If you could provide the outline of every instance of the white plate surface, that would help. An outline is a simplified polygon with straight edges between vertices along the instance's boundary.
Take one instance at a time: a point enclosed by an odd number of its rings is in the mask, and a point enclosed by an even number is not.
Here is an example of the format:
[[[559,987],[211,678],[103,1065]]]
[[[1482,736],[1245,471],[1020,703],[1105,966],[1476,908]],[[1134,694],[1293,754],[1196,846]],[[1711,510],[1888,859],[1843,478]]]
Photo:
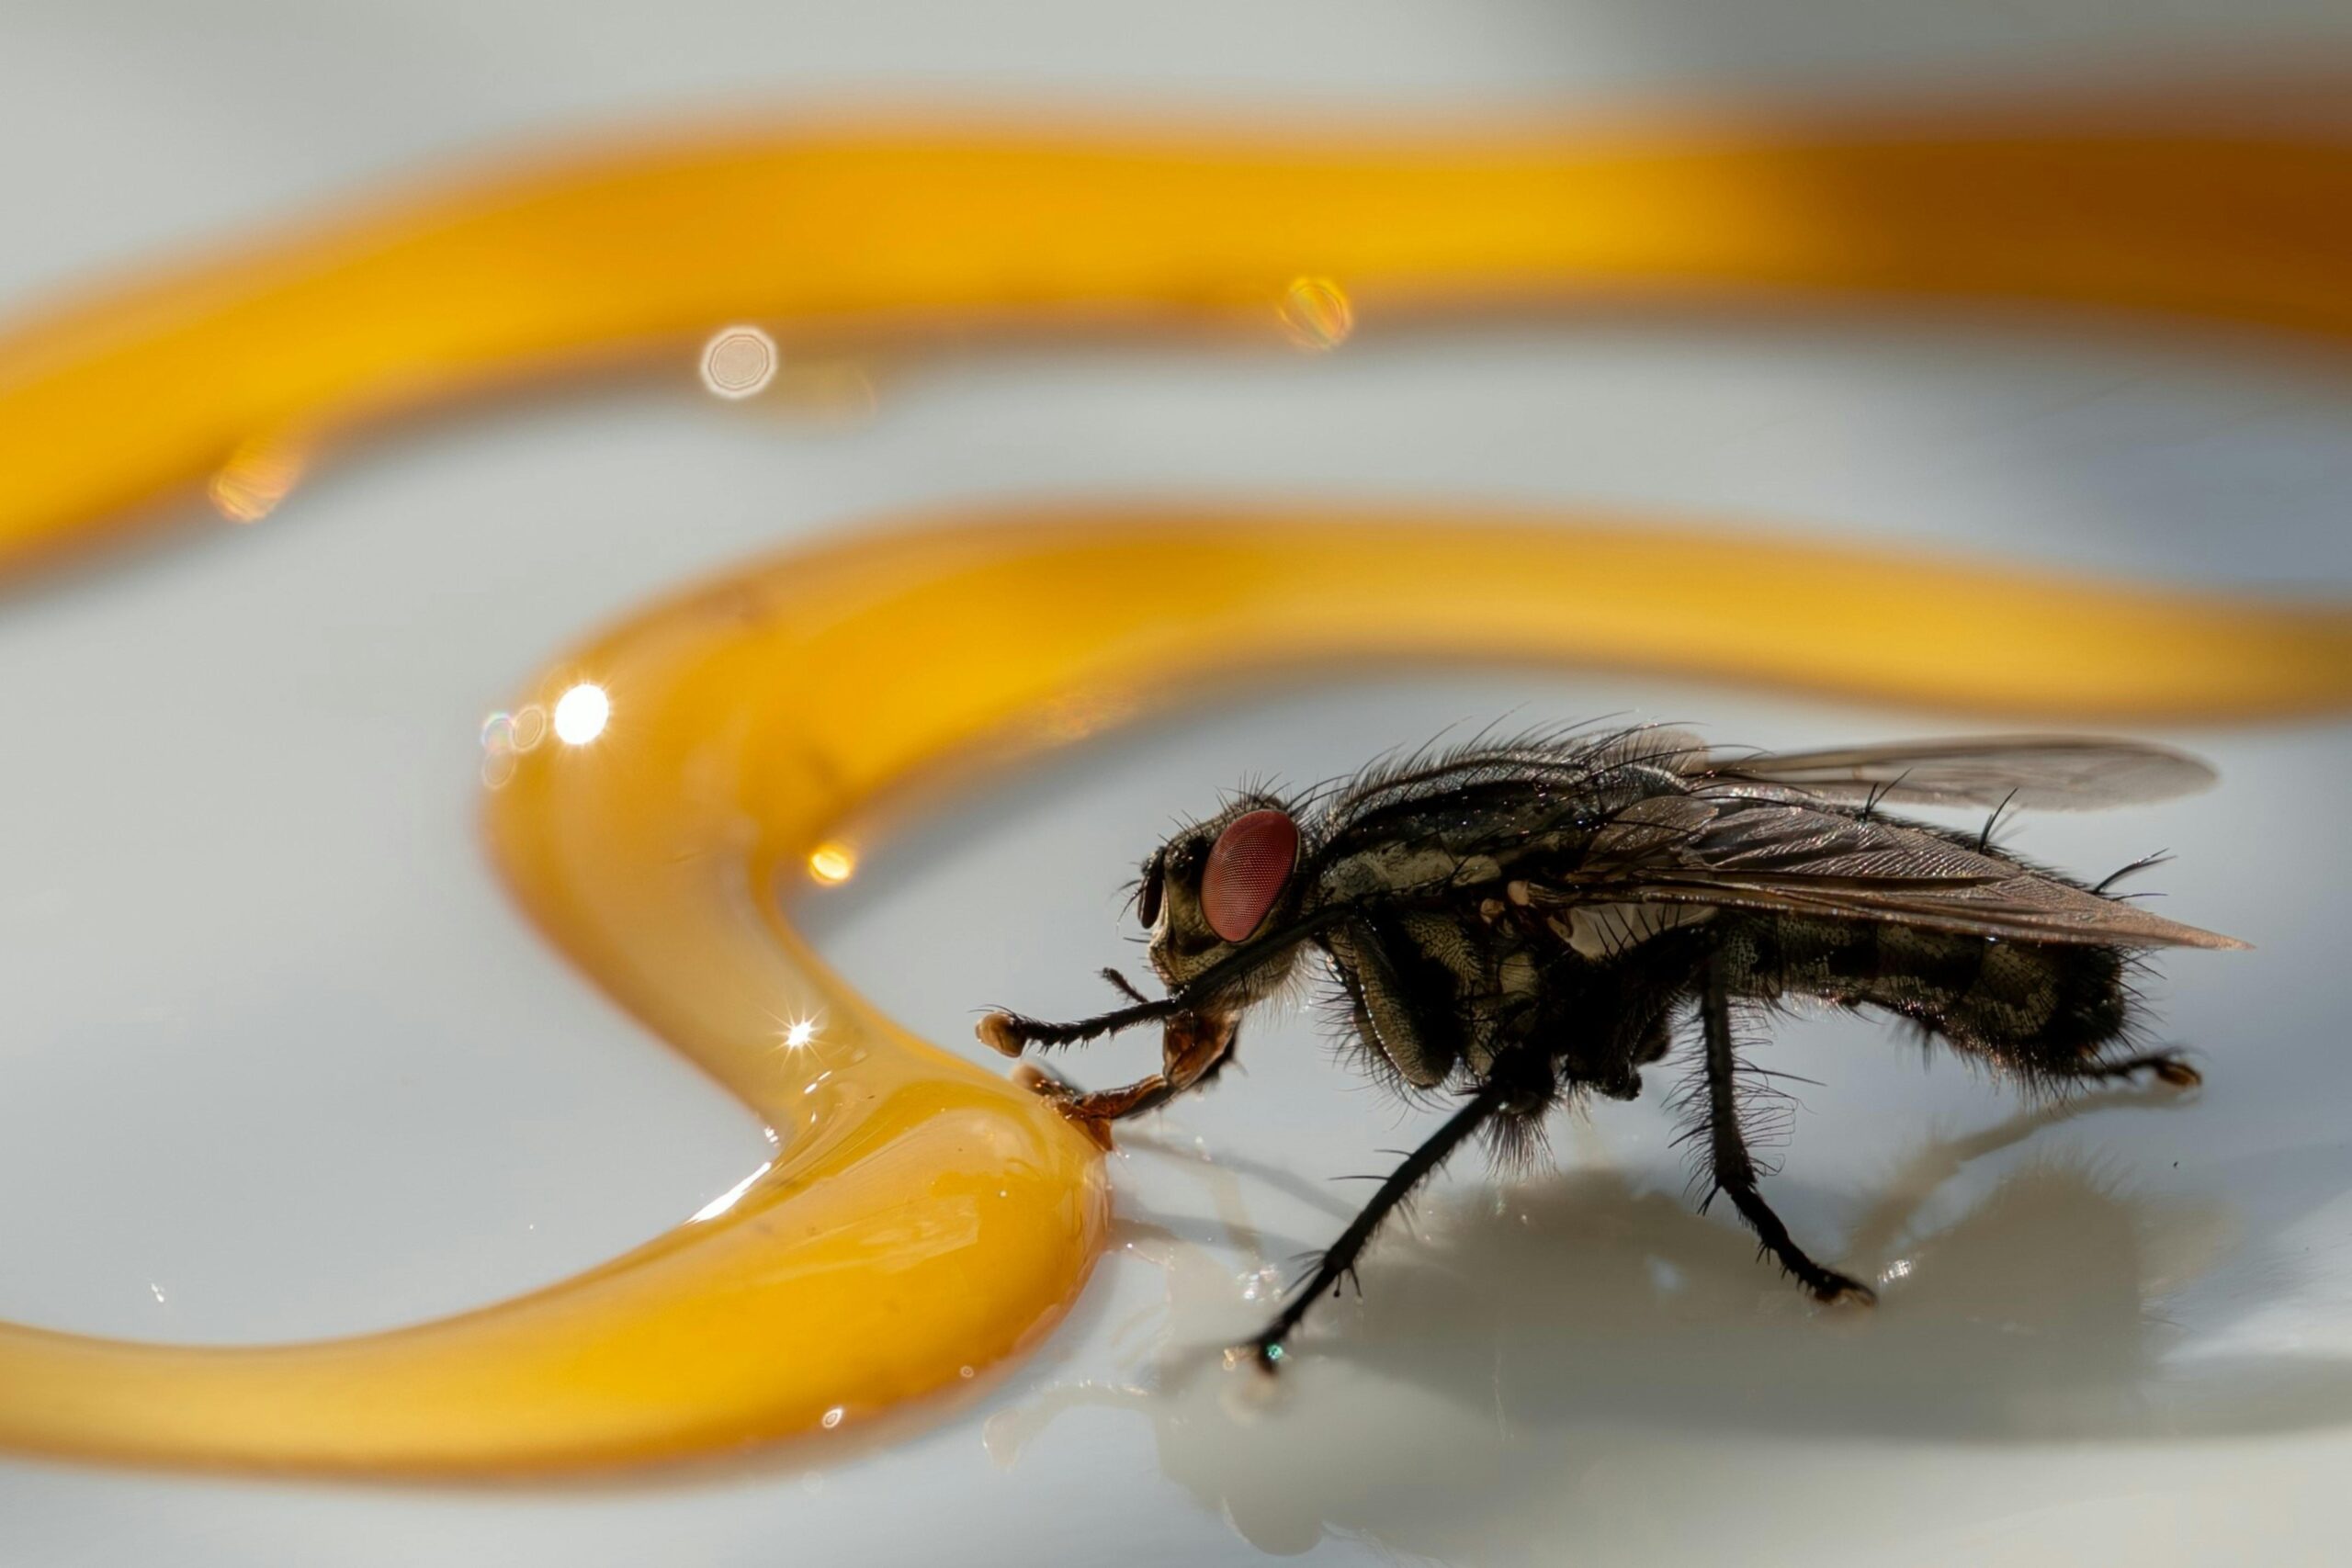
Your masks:
[[[0,706],[11,780],[0,822],[0,1316],[98,1334],[239,1343],[371,1329],[492,1300],[592,1265],[690,1214],[764,1157],[750,1120],[581,985],[510,908],[475,849],[477,725],[545,656],[651,593],[776,544],[957,502],[1182,490],[1628,505],[2189,581],[2352,592],[2352,370],[2252,342],[2018,321],[1637,321],[1363,335],[1339,355],[973,352],[891,370],[870,424],[826,427],[670,384],[454,417],[355,455],[254,530],[217,529],[0,605]],[[2352,1409],[2352,1068],[2343,792],[2352,727],[2318,725],[2173,735],[2223,765],[2219,793],[2154,809],[2030,821],[2020,848],[2096,869],[2169,846],[2165,909],[2260,943],[2167,963],[2162,1028],[2201,1049],[2211,1084],[2187,1104],[2110,1108],[2030,1130],[1988,1086],[1849,1020],[1786,1028],[1766,1059],[1811,1080],[1774,1198],[1823,1251],[1900,1273],[1875,1315],[1818,1315],[1757,1266],[1729,1217],[1689,1214],[1672,1115],[1653,1099],[1557,1129],[1558,1176],[1500,1190],[1464,1166],[1382,1253],[1271,1410],[1185,1353],[1253,1320],[1263,1269],[1335,1232],[1345,1184],[1416,1124],[1329,1063],[1309,1020],[1253,1029],[1247,1076],[1167,1118],[1114,1167],[1125,1246],[1048,1348],[933,1429],[883,1450],[788,1451],[719,1471],[591,1486],[469,1488],[310,1484],[0,1461],[0,1561],[40,1564],[1209,1563],[1304,1551],[1318,1561],[1908,1562],[2333,1561]],[[24,302],[107,265],[249,222],[494,136],[881,88],[1193,104],[1589,102],[1640,88],[2042,75],[2142,56],[2352,35],[2341,6],[2056,6],[1427,4],[1283,7],[662,6],[634,23],[556,6],[89,6],[11,14],[0,54],[0,298]],[[979,1001],[1081,1007],[1122,943],[1114,890],[1163,823],[1251,770],[1317,778],[1458,721],[1635,710],[1768,745],[1950,728],[1948,720],[1659,681],[1459,672],[1229,699],[992,785],[875,850],[853,884],[807,911],[828,953],[911,1026],[960,1042]],[[1130,1075],[1138,1045],[1078,1063],[1091,1082]]]

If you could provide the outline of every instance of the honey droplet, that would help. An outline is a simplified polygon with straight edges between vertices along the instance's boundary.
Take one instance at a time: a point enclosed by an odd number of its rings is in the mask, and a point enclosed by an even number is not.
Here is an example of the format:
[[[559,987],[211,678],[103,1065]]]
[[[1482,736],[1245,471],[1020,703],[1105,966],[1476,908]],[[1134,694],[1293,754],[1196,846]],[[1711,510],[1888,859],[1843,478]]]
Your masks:
[[[232,524],[250,525],[267,517],[300,480],[306,465],[305,454],[299,445],[281,439],[253,439],[239,446],[209,481],[207,496],[217,513]]]
[[[1351,335],[1355,324],[1352,302],[1339,284],[1327,276],[1305,276],[1293,280],[1284,292],[1280,310],[1282,324],[1293,345],[1311,353],[1329,352]]]

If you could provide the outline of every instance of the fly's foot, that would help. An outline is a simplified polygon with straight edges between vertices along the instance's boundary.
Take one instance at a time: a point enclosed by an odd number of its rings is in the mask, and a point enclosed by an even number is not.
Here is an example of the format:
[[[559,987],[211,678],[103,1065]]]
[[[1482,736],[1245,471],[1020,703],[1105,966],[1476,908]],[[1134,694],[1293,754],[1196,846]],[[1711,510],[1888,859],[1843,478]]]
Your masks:
[[[1834,1270],[1817,1269],[1801,1280],[1815,1299],[1826,1304],[1849,1301],[1862,1306],[1874,1306],[1878,1300],[1876,1290],[1860,1281]]]
[[[1017,1063],[1009,1075],[1011,1081],[1019,1087],[1042,1097],[1067,1100],[1076,1095],[1076,1088],[1050,1070],[1034,1062],[1024,1060]]]
[[[1285,1349],[1279,1337],[1267,1334],[1227,1348],[1224,1356],[1225,1364],[1228,1370],[1249,1365],[1269,1378],[1276,1374],[1286,1357]]]
[[[2178,1089],[2191,1089],[2203,1084],[2202,1075],[2177,1052],[2162,1052],[2094,1065],[2083,1071],[2082,1076],[2098,1080],[2131,1079],[2144,1072],[2165,1084]]]
[[[1069,1122],[1084,1134],[1104,1153],[1115,1152],[1110,1119],[1101,1116],[1088,1114],[1066,1101],[1057,1101],[1057,1108]]]
[[[1106,1153],[1114,1150],[1108,1117],[1091,1111],[1080,1102],[1081,1097],[1074,1086],[1032,1062],[1023,1061],[1016,1066],[1010,1077],[1016,1085],[1051,1102],[1062,1115]]]
[[[975,1027],[976,1037],[992,1049],[1008,1057],[1020,1057],[1024,1043],[1014,1015],[998,1010],[985,1015]]]

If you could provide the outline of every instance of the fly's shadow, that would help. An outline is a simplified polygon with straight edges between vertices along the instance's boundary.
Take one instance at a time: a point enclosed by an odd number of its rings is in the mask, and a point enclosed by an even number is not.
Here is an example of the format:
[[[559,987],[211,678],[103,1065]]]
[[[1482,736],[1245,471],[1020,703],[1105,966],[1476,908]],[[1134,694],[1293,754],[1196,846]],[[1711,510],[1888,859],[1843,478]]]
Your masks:
[[[996,1414],[986,1430],[990,1451],[1007,1464],[1051,1423],[1089,1405],[1144,1414],[1168,1474],[1266,1551],[1302,1551],[1328,1533],[1370,1539],[1408,1556],[1477,1559],[1514,1514],[1548,1515],[1583,1477],[1655,1461],[1660,1498],[1674,1491],[1693,1450],[1728,1450],[1741,1466],[1782,1445],[2133,1443],[2290,1430],[2352,1422],[2352,1363],[2317,1357],[2168,1366],[2176,1335],[2156,1303],[2232,1250],[2230,1217],[2216,1206],[2138,1200],[2081,1164],[2045,1158],[2024,1164],[1951,1224],[1914,1235],[1914,1214],[1967,1161],[2019,1144],[2039,1128],[2094,1108],[2174,1103],[2169,1094],[2116,1090],[2021,1114],[1984,1133],[1923,1146],[1853,1231],[1848,1256],[1884,1286],[1875,1313],[1816,1309],[1758,1274],[1750,1240],[1727,1225],[1692,1214],[1676,1190],[1644,1190],[1609,1169],[1577,1170],[1506,1194],[1468,1192],[1430,1204],[1419,1241],[1399,1237],[1374,1252],[1363,1302],[1334,1312],[1279,1382],[1221,1368],[1216,1351],[1253,1315],[1277,1258],[1239,1212],[1238,1171],[1329,1205],[1330,1198],[1284,1174],[1220,1155],[1209,1171],[1224,1235],[1215,1247],[1170,1224],[1127,1221],[1127,1250],[1165,1269],[1169,1314],[1162,1346],[1136,1382],[1065,1385]]]

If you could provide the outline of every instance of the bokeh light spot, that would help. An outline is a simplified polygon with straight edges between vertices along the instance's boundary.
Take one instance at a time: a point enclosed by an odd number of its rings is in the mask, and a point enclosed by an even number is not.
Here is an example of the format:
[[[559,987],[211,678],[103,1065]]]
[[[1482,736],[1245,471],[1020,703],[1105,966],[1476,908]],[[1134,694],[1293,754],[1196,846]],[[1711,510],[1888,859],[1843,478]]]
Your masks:
[[[530,704],[516,711],[510,718],[507,733],[510,745],[516,752],[526,752],[536,748],[545,737],[548,727],[547,712],[537,704]]]
[[[770,335],[755,326],[739,325],[724,328],[705,344],[701,360],[701,374],[708,391],[732,400],[749,398],[764,389],[775,378],[779,357],[775,343]]]
[[[1308,276],[1295,278],[1285,290],[1280,309],[1282,325],[1295,345],[1309,352],[1329,352],[1349,338],[1354,328],[1353,308],[1348,296],[1337,282],[1328,277]]]
[[[604,688],[593,682],[583,682],[571,687],[560,697],[553,711],[553,725],[559,739],[570,746],[581,746],[593,741],[604,732],[610,716],[610,701]]]

